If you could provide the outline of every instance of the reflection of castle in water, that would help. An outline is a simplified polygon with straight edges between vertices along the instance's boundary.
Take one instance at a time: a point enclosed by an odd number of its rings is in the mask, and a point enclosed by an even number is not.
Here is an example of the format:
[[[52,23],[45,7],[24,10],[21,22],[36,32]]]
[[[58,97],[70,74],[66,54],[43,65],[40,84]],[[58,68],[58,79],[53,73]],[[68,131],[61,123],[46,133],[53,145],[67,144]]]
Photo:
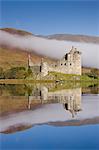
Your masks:
[[[73,118],[74,116],[77,112],[81,110],[81,88],[69,89],[65,89],[56,91],[52,91],[48,90],[48,88],[44,86],[39,87],[35,88],[36,89],[32,91],[32,96],[29,96],[28,99],[28,109],[31,109],[31,104],[32,100],[36,100],[41,101],[42,104],[56,103],[60,103],[63,104],[64,109],[65,109],[70,112],[71,112]]]

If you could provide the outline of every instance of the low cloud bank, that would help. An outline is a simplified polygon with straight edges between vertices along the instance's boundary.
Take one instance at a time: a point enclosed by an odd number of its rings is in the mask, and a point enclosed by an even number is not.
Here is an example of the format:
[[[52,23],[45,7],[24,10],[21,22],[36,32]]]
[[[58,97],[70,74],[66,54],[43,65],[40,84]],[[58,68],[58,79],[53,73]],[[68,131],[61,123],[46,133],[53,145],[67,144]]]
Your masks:
[[[40,37],[30,36],[25,36],[13,35],[4,31],[0,31],[0,45],[3,44],[13,47],[16,47],[22,49],[26,49],[28,51],[33,51],[39,54],[40,54],[54,58],[56,58],[61,59],[67,51],[68,53],[72,46],[76,47],[78,50],[82,52],[82,64],[83,66],[94,67],[99,68],[99,46],[98,44],[84,43],[79,42],[65,41],[61,41],[46,39]]]

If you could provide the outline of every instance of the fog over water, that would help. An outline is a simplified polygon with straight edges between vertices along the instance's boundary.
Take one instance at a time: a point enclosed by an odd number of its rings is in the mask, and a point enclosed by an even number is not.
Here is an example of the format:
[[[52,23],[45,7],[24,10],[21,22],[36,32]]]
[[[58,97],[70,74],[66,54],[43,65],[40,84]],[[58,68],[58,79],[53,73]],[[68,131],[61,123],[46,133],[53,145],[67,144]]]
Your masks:
[[[82,65],[85,66],[94,67],[99,68],[99,44],[88,43],[80,42],[65,41],[61,41],[50,39],[45,39],[41,37],[37,37],[29,35],[30,36],[25,36],[13,35],[4,31],[0,31],[0,44],[5,44],[5,42],[8,46],[15,47],[23,49],[26,49],[28,51],[33,51],[39,54],[40,54],[54,58],[56,58],[61,59],[67,51],[68,53],[72,46],[76,47],[81,53],[82,51]]]

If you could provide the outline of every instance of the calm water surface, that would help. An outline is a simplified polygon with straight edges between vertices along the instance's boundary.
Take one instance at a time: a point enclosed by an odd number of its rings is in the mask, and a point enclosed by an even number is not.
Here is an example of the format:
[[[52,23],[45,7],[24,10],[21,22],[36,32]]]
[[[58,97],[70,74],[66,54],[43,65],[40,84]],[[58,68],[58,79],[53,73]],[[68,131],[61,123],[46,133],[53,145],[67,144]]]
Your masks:
[[[76,86],[68,88],[64,85],[50,84],[39,84],[35,85],[0,85],[0,149],[29,149],[84,149],[88,149],[99,150],[99,86],[96,85],[87,87],[87,88]]]

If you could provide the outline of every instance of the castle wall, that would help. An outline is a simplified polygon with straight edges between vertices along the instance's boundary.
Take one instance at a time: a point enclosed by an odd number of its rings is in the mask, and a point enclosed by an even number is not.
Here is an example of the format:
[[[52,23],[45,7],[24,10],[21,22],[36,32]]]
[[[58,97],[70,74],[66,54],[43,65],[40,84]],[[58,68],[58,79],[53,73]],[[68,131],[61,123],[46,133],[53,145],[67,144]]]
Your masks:
[[[70,52],[71,53],[66,54],[64,58],[63,56],[63,59],[60,60],[55,63],[54,63],[51,65],[48,64],[43,62],[42,72],[45,74],[43,74],[44,76],[48,74],[48,72],[58,72],[68,74],[74,74],[81,75],[81,56],[79,52],[73,48]]]
[[[80,59],[78,62],[78,58],[76,61],[66,61],[62,60],[61,59],[60,64],[56,65],[58,64],[52,65],[54,66],[49,66],[49,64],[47,68],[49,72],[54,72],[52,71],[57,72],[68,74],[74,74],[81,75],[81,64]]]
[[[72,47],[71,51],[64,56],[63,59],[60,60],[55,63],[51,64],[49,64],[46,62],[42,61],[40,65],[35,65],[37,66],[33,65],[31,67],[31,60],[28,62],[30,62],[30,66],[32,70],[35,74],[40,74],[41,76],[45,76],[49,73],[47,72],[58,72],[68,74],[72,74],[81,75],[81,57],[80,52],[76,50],[76,49]]]
[[[41,67],[42,66],[37,65],[39,66],[35,65],[37,66],[31,66],[32,72],[38,74],[40,73]]]
[[[41,65],[41,74],[42,76],[46,76],[48,74],[49,68],[49,64],[48,66],[47,62],[43,62]]]

